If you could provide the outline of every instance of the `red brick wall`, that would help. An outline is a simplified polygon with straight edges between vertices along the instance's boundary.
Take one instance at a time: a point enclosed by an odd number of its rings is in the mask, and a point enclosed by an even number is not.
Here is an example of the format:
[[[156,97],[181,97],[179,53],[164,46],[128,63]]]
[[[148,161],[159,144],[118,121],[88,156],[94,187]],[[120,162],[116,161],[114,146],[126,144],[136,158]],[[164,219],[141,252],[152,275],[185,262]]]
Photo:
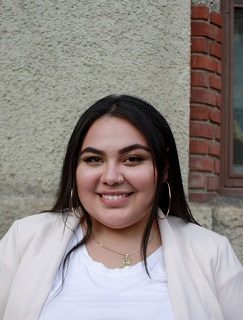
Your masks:
[[[190,141],[189,200],[197,202],[205,202],[211,200],[217,195],[219,187],[220,159],[221,99],[221,95],[222,45],[222,32],[221,28],[222,24],[222,18],[220,14],[215,12],[211,12],[209,8],[205,6],[193,6],[191,14],[191,90],[190,113]]]

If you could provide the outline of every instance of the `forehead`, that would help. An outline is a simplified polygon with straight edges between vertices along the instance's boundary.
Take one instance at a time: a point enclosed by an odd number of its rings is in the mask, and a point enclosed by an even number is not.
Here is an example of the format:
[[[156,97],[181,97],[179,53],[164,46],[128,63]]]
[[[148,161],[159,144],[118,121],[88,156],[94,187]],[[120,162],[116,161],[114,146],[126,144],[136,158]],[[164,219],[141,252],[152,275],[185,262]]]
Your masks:
[[[104,147],[111,146],[124,147],[131,144],[139,143],[143,145],[148,147],[148,143],[144,135],[131,123],[127,120],[122,118],[106,116],[96,120],[92,125],[88,131],[84,139],[83,143],[82,148],[89,146]]]

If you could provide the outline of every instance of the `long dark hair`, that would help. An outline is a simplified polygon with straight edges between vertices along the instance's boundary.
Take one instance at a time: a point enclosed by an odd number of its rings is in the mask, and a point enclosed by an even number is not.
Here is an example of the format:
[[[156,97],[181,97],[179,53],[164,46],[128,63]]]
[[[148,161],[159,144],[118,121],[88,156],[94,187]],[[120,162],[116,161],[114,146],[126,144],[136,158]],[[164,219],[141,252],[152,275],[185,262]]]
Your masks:
[[[136,97],[125,95],[116,96],[110,95],[99,100],[83,113],[78,121],[69,141],[63,165],[60,183],[55,203],[52,209],[53,212],[62,212],[63,216],[66,217],[66,213],[71,210],[71,205],[80,213],[81,219],[84,219],[87,225],[87,231],[82,241],[67,254],[65,262],[74,250],[88,240],[92,231],[92,224],[89,214],[84,208],[78,197],[76,181],[75,178],[79,155],[85,136],[95,120],[105,116],[117,117],[125,119],[135,126],[146,138],[152,153],[154,164],[157,171],[157,186],[154,201],[149,219],[143,235],[141,246],[142,257],[145,263],[147,273],[146,252],[148,241],[153,223],[157,216],[158,206],[166,214],[169,204],[168,190],[167,183],[164,182],[166,173],[167,173],[167,182],[169,183],[171,191],[171,202],[170,215],[177,216],[187,222],[197,223],[193,217],[187,203],[183,187],[181,174],[177,150],[174,138],[170,128],[164,117],[150,104]],[[72,205],[70,199],[71,189],[72,191]]]

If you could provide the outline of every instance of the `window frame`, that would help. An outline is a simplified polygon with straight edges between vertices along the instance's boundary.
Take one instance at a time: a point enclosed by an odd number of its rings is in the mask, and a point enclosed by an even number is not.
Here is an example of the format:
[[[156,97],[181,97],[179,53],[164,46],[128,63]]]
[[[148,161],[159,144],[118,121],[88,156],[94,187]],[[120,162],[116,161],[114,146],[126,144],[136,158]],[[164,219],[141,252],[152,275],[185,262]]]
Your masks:
[[[222,143],[221,154],[221,167],[220,194],[243,195],[243,175],[233,173],[233,119],[234,121],[233,96],[234,85],[233,81],[234,59],[234,8],[243,8],[243,4],[234,3],[234,0],[223,0],[222,3],[222,10],[221,10],[223,22],[223,55],[222,60],[223,72],[222,83],[223,81],[222,90],[222,115],[221,138]]]

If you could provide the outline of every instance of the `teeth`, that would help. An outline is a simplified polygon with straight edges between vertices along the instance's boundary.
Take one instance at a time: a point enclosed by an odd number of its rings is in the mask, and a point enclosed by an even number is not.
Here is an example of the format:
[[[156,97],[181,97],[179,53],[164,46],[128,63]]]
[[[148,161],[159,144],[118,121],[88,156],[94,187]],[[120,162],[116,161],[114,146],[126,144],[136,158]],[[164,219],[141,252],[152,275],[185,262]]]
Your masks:
[[[126,197],[126,194],[122,194],[124,195],[112,195],[114,196],[110,195],[102,195],[102,197],[108,200],[116,200]]]

